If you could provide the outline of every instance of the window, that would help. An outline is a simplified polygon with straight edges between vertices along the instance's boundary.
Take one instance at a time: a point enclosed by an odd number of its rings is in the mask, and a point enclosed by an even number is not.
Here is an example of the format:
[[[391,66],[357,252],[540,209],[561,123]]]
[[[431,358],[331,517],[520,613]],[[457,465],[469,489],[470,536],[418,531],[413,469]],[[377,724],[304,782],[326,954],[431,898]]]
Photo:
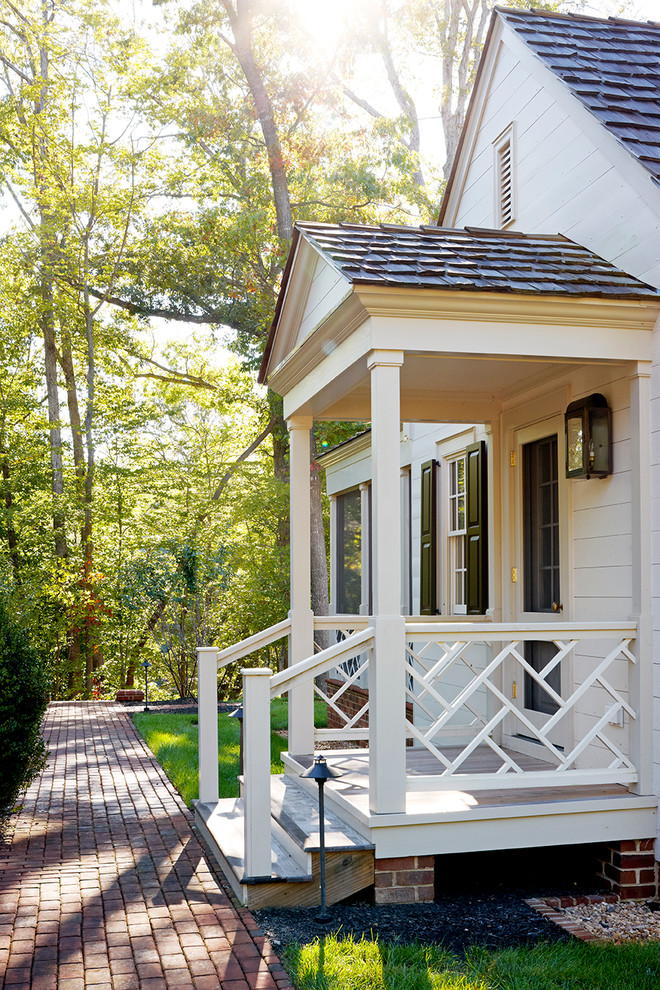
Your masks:
[[[362,541],[361,512],[361,494],[358,488],[337,496],[337,582],[336,611],[340,614],[359,614],[362,594],[361,569],[361,545]]]
[[[512,122],[493,143],[495,158],[494,166],[495,178],[495,219],[497,227],[504,228],[515,220],[514,130]]]
[[[447,607],[451,614],[483,615],[488,607],[487,565],[487,463],[485,442],[481,441],[467,447],[463,453],[453,456],[447,463],[447,492],[445,501],[447,544],[444,558],[448,582]],[[421,476],[420,610],[421,614],[438,614],[438,557],[437,548],[438,500],[437,462],[433,460],[422,465]]]
[[[464,455],[449,462],[448,507],[448,554],[449,576],[449,604],[451,614],[466,614],[466,580],[467,574],[466,555],[466,459]]]

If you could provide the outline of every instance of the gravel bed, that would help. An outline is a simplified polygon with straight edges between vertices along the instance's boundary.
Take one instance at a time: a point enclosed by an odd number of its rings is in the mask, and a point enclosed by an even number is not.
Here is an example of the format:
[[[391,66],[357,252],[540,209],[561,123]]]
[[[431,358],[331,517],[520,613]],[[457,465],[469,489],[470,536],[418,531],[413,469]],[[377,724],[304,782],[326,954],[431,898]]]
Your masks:
[[[625,901],[613,903],[582,904],[561,909],[561,913],[568,919],[576,922],[598,939],[619,944],[624,942],[644,940],[660,940],[660,910],[652,909],[646,903]]]

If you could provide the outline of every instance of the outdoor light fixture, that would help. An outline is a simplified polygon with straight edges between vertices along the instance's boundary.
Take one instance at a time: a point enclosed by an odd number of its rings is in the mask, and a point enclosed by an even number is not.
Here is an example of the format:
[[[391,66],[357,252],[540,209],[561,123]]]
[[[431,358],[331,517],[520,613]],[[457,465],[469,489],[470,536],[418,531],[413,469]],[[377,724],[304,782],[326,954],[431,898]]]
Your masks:
[[[598,392],[570,403],[565,414],[566,448],[566,478],[577,478],[606,477],[612,473],[611,411],[604,396]]]
[[[239,777],[243,774],[244,769],[243,746],[243,728],[244,712],[242,704],[240,704],[234,711],[230,713],[228,717],[235,718],[239,721],[240,730],[239,739]]]
[[[325,871],[325,832],[324,809],[324,785],[327,780],[342,776],[342,772],[329,766],[323,756],[319,756],[314,759],[314,764],[300,774],[300,778],[311,778],[317,781],[319,789],[319,819],[321,906],[320,912],[315,920],[324,923],[331,921],[332,917],[329,913],[326,906]]]
[[[145,675],[145,705],[143,711],[148,712],[149,711],[148,702],[148,670],[151,665],[149,661],[145,660],[142,665],[144,669]]]

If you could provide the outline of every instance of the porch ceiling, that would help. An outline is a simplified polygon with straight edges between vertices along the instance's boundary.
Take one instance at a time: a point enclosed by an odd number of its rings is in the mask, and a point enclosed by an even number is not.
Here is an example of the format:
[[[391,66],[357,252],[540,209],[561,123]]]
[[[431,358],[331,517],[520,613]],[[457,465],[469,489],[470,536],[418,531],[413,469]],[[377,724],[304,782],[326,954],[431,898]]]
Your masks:
[[[487,421],[499,411],[503,403],[522,393],[558,378],[566,372],[566,363],[560,361],[451,356],[436,354],[405,352],[400,381],[401,418],[406,421],[431,422],[474,422]],[[342,420],[369,420],[371,415],[371,399],[370,378],[365,357],[310,399],[304,411],[318,419]]]

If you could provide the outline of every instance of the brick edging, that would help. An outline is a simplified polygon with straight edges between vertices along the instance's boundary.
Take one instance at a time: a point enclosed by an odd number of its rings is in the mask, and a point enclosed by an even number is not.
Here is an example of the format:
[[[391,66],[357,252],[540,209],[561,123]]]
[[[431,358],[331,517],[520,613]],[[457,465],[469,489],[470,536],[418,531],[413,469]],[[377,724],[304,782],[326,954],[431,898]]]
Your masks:
[[[593,895],[564,895],[560,897],[534,898],[525,899],[526,904],[546,919],[580,940],[586,942],[599,941],[598,937],[584,927],[577,921],[573,920],[561,912],[563,908],[586,904],[611,903],[617,903],[621,900],[616,894]]]

